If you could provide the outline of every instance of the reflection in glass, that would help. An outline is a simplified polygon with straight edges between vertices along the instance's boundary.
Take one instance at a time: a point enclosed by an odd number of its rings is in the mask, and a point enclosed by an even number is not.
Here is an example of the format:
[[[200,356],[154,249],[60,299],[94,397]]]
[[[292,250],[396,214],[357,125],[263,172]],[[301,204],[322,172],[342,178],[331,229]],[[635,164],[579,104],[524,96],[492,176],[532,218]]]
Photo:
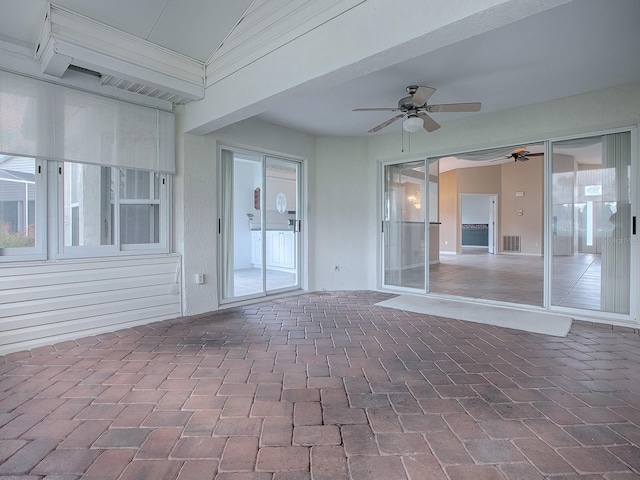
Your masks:
[[[384,285],[405,287],[425,290],[425,257],[426,253],[425,230],[425,212],[429,211],[425,187],[425,161],[421,160],[385,166],[384,205],[383,219],[384,237]]]
[[[0,248],[18,248],[35,246],[35,235],[36,231],[35,212],[36,195],[35,176],[35,160],[31,158],[26,158],[0,155]]]
[[[630,227],[631,223],[630,202],[630,132],[553,143],[552,180],[552,215],[551,220],[552,254],[551,305],[625,314],[629,312],[630,256]]]
[[[160,215],[159,182],[158,175],[153,172],[127,169],[120,169],[120,244],[151,244],[160,242]]]
[[[114,182],[117,178],[117,170],[110,167],[72,163],[64,163],[64,246],[85,246],[114,245],[113,222]]]

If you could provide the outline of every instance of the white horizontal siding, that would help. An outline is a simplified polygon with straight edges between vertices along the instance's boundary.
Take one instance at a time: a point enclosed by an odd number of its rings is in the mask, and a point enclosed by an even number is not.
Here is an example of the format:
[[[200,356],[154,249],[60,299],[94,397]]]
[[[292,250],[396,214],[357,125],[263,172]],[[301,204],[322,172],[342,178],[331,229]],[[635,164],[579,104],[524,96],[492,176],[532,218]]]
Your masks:
[[[181,316],[180,273],[180,255],[146,255],[138,256],[85,260],[69,260],[46,263],[0,265],[0,354],[98,333]]]

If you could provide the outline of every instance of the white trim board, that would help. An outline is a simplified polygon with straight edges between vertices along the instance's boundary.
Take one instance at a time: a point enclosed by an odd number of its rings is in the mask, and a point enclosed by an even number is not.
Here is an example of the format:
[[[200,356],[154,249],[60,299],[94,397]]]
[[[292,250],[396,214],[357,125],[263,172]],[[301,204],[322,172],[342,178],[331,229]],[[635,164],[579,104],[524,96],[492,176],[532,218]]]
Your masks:
[[[413,295],[401,295],[375,304],[384,307],[479,323],[560,337],[566,337],[572,325],[573,317],[544,311],[539,311],[456,300],[445,299]]]

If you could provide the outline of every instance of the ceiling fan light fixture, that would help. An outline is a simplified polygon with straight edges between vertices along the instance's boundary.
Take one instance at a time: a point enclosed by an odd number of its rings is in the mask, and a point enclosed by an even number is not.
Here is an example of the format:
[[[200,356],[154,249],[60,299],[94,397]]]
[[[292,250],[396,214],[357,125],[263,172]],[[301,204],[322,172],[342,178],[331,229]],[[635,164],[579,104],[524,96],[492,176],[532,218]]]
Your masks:
[[[416,132],[423,128],[423,120],[417,116],[411,115],[406,118],[403,122],[403,129],[406,131],[411,133]]]

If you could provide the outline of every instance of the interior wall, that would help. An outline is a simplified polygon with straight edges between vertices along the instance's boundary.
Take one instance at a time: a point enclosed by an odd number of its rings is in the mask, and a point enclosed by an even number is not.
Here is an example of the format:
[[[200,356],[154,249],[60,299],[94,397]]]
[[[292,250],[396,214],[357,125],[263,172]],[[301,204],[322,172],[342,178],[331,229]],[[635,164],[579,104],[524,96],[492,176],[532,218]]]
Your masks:
[[[501,250],[501,235],[520,235],[522,240],[521,253],[530,254],[541,254],[543,238],[543,160],[537,159],[526,162],[510,162],[498,165],[458,169],[441,174],[441,225],[455,242],[456,252],[460,253],[462,240],[461,223],[487,223],[479,221],[463,221],[462,209],[459,205],[461,195],[496,194],[498,198],[498,250]],[[447,181],[442,187],[442,177],[450,179],[453,175],[455,171],[456,182]],[[448,244],[444,245],[441,239],[441,251],[453,251]],[[523,192],[523,197],[516,196],[516,192]],[[518,216],[518,209],[522,209],[523,214]],[[455,235],[451,234],[455,228]]]
[[[446,172],[441,173],[439,177],[440,207],[439,217],[440,225],[440,236],[439,240],[440,252],[445,253],[456,253],[458,241],[458,227],[457,218],[459,207],[459,199],[457,183],[457,178],[458,170],[451,170]]]
[[[544,213],[543,196],[543,171],[544,163],[541,157],[535,157],[525,162],[510,162],[502,165],[501,206],[499,214],[501,236],[512,235],[519,235],[521,239],[521,253],[528,254],[541,255],[543,251],[543,217]],[[516,192],[522,192],[523,196],[516,196]],[[502,247],[501,239],[498,245]],[[522,214],[517,213],[521,210]]]

